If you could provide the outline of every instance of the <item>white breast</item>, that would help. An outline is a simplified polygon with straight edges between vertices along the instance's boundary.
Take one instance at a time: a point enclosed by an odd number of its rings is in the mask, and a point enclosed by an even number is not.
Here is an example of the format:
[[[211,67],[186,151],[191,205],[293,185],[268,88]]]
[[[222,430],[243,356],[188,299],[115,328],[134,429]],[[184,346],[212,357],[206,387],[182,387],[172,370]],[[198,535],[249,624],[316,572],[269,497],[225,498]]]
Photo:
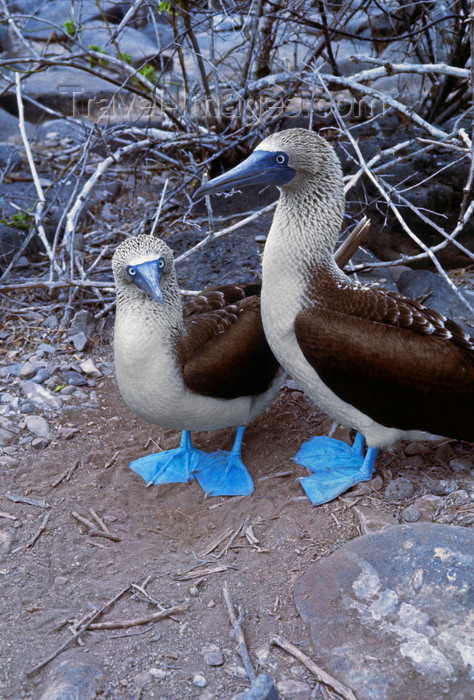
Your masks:
[[[148,317],[132,309],[128,312],[123,310],[117,313],[114,342],[114,349],[116,376],[121,395],[131,410],[148,422],[162,427],[180,430],[209,430],[247,425],[269,404],[278,390],[281,380],[275,380],[271,388],[265,394],[255,398],[246,396],[228,400],[203,396],[190,391],[185,385],[173,351],[172,339],[163,335],[162,329]]]

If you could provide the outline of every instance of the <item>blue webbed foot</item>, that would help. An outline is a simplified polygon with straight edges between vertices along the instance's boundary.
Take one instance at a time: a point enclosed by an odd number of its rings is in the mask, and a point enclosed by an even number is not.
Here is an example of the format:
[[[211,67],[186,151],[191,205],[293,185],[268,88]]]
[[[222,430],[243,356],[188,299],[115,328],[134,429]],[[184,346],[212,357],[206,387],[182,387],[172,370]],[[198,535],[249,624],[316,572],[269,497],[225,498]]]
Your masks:
[[[303,488],[313,504],[318,505],[332,500],[359,482],[371,480],[373,474],[376,457],[378,452],[376,448],[368,448],[364,457],[364,437],[358,432],[352,447],[341,441],[326,437],[315,437],[303,445],[293,460],[313,471],[312,475],[300,479]]]
[[[195,476],[207,496],[225,496],[250,495],[254,490],[253,481],[241,458],[241,444],[245,427],[238,427],[233,449],[229,452],[221,451],[209,454],[204,453],[200,460]]]
[[[130,468],[143,478],[147,485],[171,483],[186,483],[192,480],[200,460],[205,453],[194,448],[188,431],[183,431],[181,443],[179,447],[174,449],[164,451],[159,453],[148,455],[133,461],[129,464]]]

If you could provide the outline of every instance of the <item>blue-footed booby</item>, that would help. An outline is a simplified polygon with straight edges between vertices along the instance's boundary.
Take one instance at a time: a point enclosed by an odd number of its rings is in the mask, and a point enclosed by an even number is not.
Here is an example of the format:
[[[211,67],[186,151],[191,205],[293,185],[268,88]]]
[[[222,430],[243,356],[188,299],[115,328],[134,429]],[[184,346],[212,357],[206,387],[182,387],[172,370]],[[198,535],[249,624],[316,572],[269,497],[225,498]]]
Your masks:
[[[300,481],[311,501],[316,504],[327,502],[357,483],[371,478],[378,449],[391,446],[400,439],[421,439],[433,435],[474,442],[474,341],[459,325],[440,314],[398,294],[358,283],[348,278],[334,262],[334,249],[341,227],[345,204],[340,163],[331,145],[314,132],[303,129],[290,129],[272,135],[262,141],[248,158],[230,171],[208,182],[196,192],[196,196],[217,193],[244,186],[272,184],[280,188],[280,196],[263,253],[262,270],[261,314],[266,337],[276,358],[318,406],[340,423],[358,431],[353,446],[327,437],[315,437],[303,445],[294,459],[314,472]]]
[[[247,495],[253,492],[253,481],[241,458],[241,444],[245,426],[266,409],[277,393],[284,376],[266,341],[260,317],[259,285],[209,287],[190,302],[182,304],[171,250],[162,240],[146,235],[137,235],[121,243],[114,254],[112,262],[117,298],[114,344],[115,372],[121,395],[131,410],[149,423],[183,431],[180,447],[137,459],[129,465],[149,484],[188,482],[195,476],[207,495]],[[212,430],[237,426],[237,435],[232,451],[208,454],[194,448],[189,434],[190,430]]]

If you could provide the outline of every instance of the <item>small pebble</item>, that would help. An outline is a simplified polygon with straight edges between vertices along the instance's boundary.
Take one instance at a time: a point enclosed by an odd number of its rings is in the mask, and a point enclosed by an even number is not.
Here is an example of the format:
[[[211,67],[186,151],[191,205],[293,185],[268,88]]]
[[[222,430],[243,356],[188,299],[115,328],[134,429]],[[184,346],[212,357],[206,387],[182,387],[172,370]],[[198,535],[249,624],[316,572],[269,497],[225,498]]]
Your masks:
[[[425,464],[425,460],[421,454],[417,454],[406,457],[403,461],[403,466],[411,467],[417,469],[423,468]]]
[[[163,669],[153,667],[149,669],[149,674],[156,680],[163,680],[168,676],[168,672]]]
[[[62,376],[65,382],[72,386],[82,386],[87,385],[87,380],[81,375],[77,372],[70,370],[62,372]]]
[[[49,440],[45,438],[37,437],[32,440],[31,444],[34,449],[39,450],[44,449],[48,446],[50,442]]]
[[[401,511],[401,518],[404,522],[411,523],[417,522],[421,517],[422,513],[420,509],[417,505],[413,503]]]
[[[90,358],[80,364],[81,371],[85,374],[90,376],[97,377],[102,376],[101,372],[96,366]]]
[[[31,379],[36,373],[38,369],[39,368],[30,362],[25,362],[22,366],[19,373],[20,378],[25,379]]]
[[[429,490],[432,494],[439,495],[446,495],[452,492],[457,490],[457,483],[450,480],[440,479],[435,481],[428,480],[427,485]]]
[[[465,505],[471,501],[470,497],[466,490],[460,489],[450,493],[448,496],[449,503],[456,505]]]
[[[13,404],[16,399],[18,401],[17,397],[12,394],[7,392],[4,392],[0,394],[0,403],[9,404]]]
[[[453,472],[458,472],[469,471],[474,468],[474,464],[473,461],[465,457],[455,457],[454,459],[450,460],[449,465]]]
[[[204,688],[206,687],[208,683],[204,675],[198,673],[193,675],[192,680],[193,685],[197,687]]]
[[[381,475],[377,474],[376,476],[366,483],[371,489],[376,491],[380,490],[383,486],[383,479]]]
[[[87,337],[83,331],[69,337],[69,339],[73,344],[75,348],[78,352],[84,351],[89,342]]]
[[[216,649],[209,651],[204,655],[204,659],[207,665],[215,667],[223,665],[224,659],[222,652],[218,647]]]
[[[45,318],[42,324],[44,327],[49,328],[58,328],[59,326],[59,321],[56,315],[52,314]]]
[[[430,448],[426,444],[414,442],[405,446],[404,451],[406,455],[422,455],[426,454],[430,452]]]
[[[199,595],[199,591],[197,587],[195,586],[191,586],[189,589],[189,594],[194,597],[200,596]]]
[[[93,322],[93,318],[92,314],[88,311],[84,310],[78,310],[75,314],[71,322],[70,327],[70,335],[78,334],[81,332],[86,333]]]
[[[50,377],[50,372],[44,368],[39,368],[35,375],[33,376],[31,380],[36,383],[41,384],[48,380]]]
[[[310,700],[312,692],[311,688],[306,682],[290,679],[285,679],[278,682],[277,687],[278,691],[285,697],[291,698],[291,700]]]
[[[412,482],[405,478],[401,477],[396,479],[389,483],[385,491],[385,495],[389,498],[393,498],[397,500],[405,500],[412,497],[414,492],[414,487]]]
[[[207,606],[208,608],[212,608],[215,607],[216,604],[214,600],[211,599],[208,603]]]
[[[76,387],[73,385],[69,385],[63,387],[60,392],[61,396],[69,396],[76,393]]]
[[[434,457],[436,460],[443,464],[447,464],[452,458],[454,454],[452,447],[447,443],[439,446],[436,450]]]
[[[61,399],[51,393],[48,389],[29,380],[25,380],[21,385],[21,389],[26,398],[46,410],[60,410],[63,404]]]
[[[21,413],[26,414],[31,414],[35,413],[37,409],[36,405],[32,402],[31,401],[23,400],[20,405],[20,409]]]
[[[36,354],[40,357],[44,356],[46,354],[55,354],[56,352],[56,348],[52,345],[47,343],[41,342],[36,351]]]
[[[13,433],[6,429],[2,428],[0,428],[0,447],[9,445],[14,441],[16,437]]]
[[[25,420],[25,422],[27,429],[38,437],[43,438],[49,438],[51,431],[50,427],[47,421],[42,416],[32,415],[28,415]]]
[[[433,515],[438,509],[442,501],[441,497],[431,494],[426,494],[415,500],[415,504],[421,509],[422,513],[425,513],[429,516]]]

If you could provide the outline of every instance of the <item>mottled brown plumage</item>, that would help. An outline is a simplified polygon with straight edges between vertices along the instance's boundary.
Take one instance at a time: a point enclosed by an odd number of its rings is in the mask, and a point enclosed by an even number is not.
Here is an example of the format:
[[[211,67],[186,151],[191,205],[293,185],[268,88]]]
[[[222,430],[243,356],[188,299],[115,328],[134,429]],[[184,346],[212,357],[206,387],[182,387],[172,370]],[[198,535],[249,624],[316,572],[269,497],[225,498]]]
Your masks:
[[[221,287],[211,287],[206,289],[196,298],[183,306],[184,332],[177,342],[177,356],[186,386],[194,392],[208,396],[230,399],[247,394],[256,395],[265,392],[271,384],[278,369],[278,364],[265,338],[260,313],[259,285],[246,286],[229,285]]]

